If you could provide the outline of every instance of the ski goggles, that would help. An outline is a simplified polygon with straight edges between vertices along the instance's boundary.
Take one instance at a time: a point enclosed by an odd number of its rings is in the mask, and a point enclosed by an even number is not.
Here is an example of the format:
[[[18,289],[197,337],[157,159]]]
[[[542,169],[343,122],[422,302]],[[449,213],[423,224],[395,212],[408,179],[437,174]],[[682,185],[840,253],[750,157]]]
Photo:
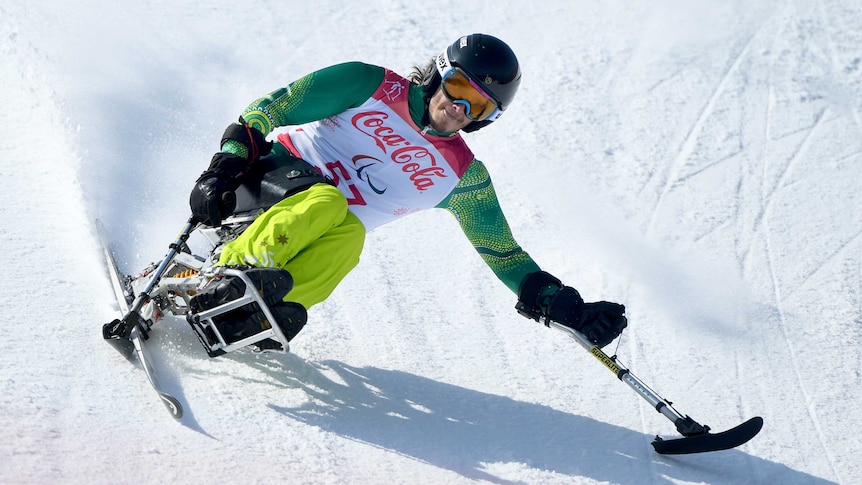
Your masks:
[[[442,77],[441,87],[445,96],[454,103],[461,104],[465,109],[466,116],[472,120],[477,121],[497,118],[501,112],[496,101],[461,69],[457,67],[451,67]]]

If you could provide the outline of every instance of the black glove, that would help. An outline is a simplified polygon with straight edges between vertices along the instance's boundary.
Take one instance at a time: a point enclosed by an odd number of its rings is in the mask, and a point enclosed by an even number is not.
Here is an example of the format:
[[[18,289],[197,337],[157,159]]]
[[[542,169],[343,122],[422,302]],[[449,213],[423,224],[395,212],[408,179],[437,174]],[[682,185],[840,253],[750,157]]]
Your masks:
[[[233,214],[236,207],[236,197],[234,192],[239,186],[243,176],[249,164],[244,158],[228,153],[220,152],[215,154],[208,169],[201,174],[190,194],[190,208],[195,219],[213,227],[219,225],[223,219]]]
[[[233,214],[236,207],[236,197],[234,192],[239,186],[245,174],[252,164],[271,151],[272,143],[266,140],[264,134],[248,125],[241,116],[238,121],[228,126],[223,135],[220,146],[224,147],[227,142],[239,143],[245,150],[246,156],[242,157],[228,152],[220,152],[215,154],[208,169],[200,175],[190,195],[190,207],[196,220],[212,226],[219,225],[223,219]]]
[[[198,180],[190,195],[190,205],[192,213],[196,220],[211,226],[219,226],[222,220],[233,214],[236,207],[236,197],[234,191],[238,186],[237,181],[206,171]]]
[[[583,334],[593,343],[600,347],[604,347],[617,337],[627,325],[624,305],[607,302],[585,303],[575,288],[562,285],[561,281],[546,272],[540,271],[527,276],[521,284],[518,292],[519,300],[516,306],[520,314],[538,321],[541,317],[545,317],[569,327]]]
[[[625,307],[620,304],[603,301],[592,303],[585,303],[567,315],[562,323],[582,333],[589,340],[600,348],[607,345],[621,334],[628,324],[625,315]]]

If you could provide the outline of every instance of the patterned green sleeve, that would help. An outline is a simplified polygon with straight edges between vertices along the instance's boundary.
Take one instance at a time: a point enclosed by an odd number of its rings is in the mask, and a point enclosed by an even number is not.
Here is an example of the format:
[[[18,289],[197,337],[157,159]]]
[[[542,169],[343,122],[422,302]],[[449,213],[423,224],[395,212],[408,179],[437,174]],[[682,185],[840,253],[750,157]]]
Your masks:
[[[301,124],[326,118],[342,112],[346,109],[359,106],[371,97],[384,78],[385,70],[381,67],[358,62],[346,62],[321,69],[304,76],[284,87],[276,90],[251,103],[243,112],[242,116],[246,122],[266,135],[276,127]],[[241,144],[228,142],[221,149],[245,157],[245,149]]]
[[[447,198],[437,206],[446,209],[455,216],[468,239],[489,267],[506,286],[516,293],[523,278],[528,274],[540,270],[539,266],[532,259],[516,242],[500,206],[487,169],[480,161],[474,159],[459,183]]]

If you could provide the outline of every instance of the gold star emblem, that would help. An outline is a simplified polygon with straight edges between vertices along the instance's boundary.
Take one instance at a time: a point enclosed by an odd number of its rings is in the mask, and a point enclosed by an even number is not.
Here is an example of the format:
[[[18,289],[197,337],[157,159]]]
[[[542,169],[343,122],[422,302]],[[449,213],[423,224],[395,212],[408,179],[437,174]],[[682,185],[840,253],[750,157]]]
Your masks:
[[[277,243],[281,245],[285,245],[288,243],[289,239],[287,235],[283,234],[282,234],[277,237]]]

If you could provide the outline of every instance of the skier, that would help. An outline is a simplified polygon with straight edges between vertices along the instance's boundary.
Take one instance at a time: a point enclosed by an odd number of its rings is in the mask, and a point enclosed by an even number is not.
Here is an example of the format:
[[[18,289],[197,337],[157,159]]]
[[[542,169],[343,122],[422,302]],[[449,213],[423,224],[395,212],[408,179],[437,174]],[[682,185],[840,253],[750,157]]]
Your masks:
[[[258,172],[257,167],[289,164],[294,167],[288,196],[262,213],[244,232],[221,248],[218,265],[249,267],[258,282],[277,288],[263,296],[289,341],[306,324],[306,309],[326,299],[345,275],[358,264],[367,231],[415,212],[435,207],[449,210],[459,222],[463,232],[498,278],[518,296],[518,312],[532,318],[545,316],[577,330],[601,348],[618,336],[627,325],[624,305],[608,302],[585,303],[577,291],[542,269],[515,241],[499,204],[485,165],[474,157],[459,132],[474,132],[496,121],[512,103],[521,79],[518,59],[506,43],[490,35],[472,34],[458,39],[424,67],[416,67],[407,79],[385,68],[357,62],[339,64],[315,71],[253,102],[226,131],[208,169],[197,180],[189,199],[194,218],[213,227],[235,211],[237,188]],[[200,312],[236,298],[242,289],[235,279],[225,277],[213,280],[191,301],[192,310]],[[238,333],[260,331],[261,315],[238,312],[230,322]],[[290,275],[274,278],[258,268],[280,268]],[[278,133],[274,144],[265,138],[278,127],[288,127]]]

